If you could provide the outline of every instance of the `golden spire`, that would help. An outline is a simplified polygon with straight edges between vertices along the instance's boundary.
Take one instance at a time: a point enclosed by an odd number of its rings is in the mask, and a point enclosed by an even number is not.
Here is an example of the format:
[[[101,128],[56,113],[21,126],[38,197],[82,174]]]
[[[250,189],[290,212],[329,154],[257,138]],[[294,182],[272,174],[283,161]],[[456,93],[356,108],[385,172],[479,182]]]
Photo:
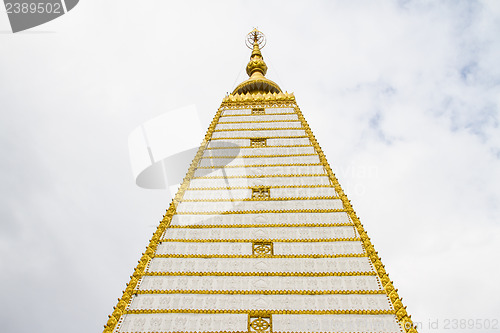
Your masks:
[[[246,36],[246,44],[248,48],[252,49],[252,52],[249,63],[247,64],[246,71],[250,78],[236,87],[232,94],[244,94],[249,93],[253,94],[260,93],[280,93],[281,91],[280,87],[275,83],[265,77],[267,70],[267,66],[262,56],[261,49],[265,46],[266,42],[265,35],[255,28]]]
[[[247,47],[249,41],[253,38],[253,48],[252,53],[250,57],[250,60],[246,68],[246,72],[250,78],[254,73],[257,76],[264,76],[267,71],[267,66],[265,63],[260,50],[260,44],[263,48],[265,44],[265,36],[259,31],[255,28],[247,37]]]

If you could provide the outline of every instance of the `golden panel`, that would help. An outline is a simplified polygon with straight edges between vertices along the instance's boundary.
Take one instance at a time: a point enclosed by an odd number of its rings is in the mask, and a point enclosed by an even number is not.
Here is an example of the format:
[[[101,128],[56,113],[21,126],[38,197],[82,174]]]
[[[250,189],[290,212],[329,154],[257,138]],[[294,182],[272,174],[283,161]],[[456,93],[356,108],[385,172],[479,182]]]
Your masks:
[[[265,109],[263,108],[252,108],[251,110],[251,114],[254,115],[265,115]]]
[[[250,145],[252,148],[261,147],[266,147],[267,145],[266,140],[268,139],[264,138],[251,138],[250,141]]]
[[[252,187],[252,194],[251,198],[254,199],[269,199],[270,197],[270,187],[268,186],[258,186],[256,187]]]
[[[270,314],[265,314],[258,313],[254,314],[249,314],[248,317],[248,332],[251,333],[271,333],[272,331],[272,315]]]
[[[258,242],[252,242],[252,251],[253,257],[257,256],[260,257],[262,256],[275,257],[273,251],[273,243],[268,241],[260,241]],[[296,257],[295,255],[291,255],[292,258]],[[276,256],[279,257],[281,256]]]

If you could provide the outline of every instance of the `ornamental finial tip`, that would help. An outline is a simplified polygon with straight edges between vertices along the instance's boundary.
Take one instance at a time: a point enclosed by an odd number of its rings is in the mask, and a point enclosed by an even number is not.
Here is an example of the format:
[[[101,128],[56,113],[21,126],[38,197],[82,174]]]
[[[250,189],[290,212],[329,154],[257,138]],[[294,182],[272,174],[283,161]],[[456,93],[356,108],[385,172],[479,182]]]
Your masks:
[[[246,39],[246,46],[250,49],[255,49],[255,45],[256,43],[261,50],[266,44],[266,38],[264,34],[256,28],[254,28],[251,32],[247,34]]]
[[[251,77],[255,74],[256,75],[266,76],[265,75],[267,71],[267,66],[264,61],[260,49],[264,47],[266,43],[265,35],[256,28],[254,28],[246,37],[246,46],[250,49],[252,49],[252,53],[249,62],[247,66],[246,71],[249,77]]]

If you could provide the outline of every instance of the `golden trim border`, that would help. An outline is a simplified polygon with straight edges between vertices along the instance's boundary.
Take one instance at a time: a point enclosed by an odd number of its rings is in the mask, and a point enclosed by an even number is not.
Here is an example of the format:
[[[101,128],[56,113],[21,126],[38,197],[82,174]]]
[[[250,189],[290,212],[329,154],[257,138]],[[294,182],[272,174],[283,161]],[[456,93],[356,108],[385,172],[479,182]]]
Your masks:
[[[300,120],[298,119],[286,119],[284,120],[266,120],[258,121],[260,120],[249,121],[245,121],[227,122],[220,122],[217,124],[231,124],[250,123],[266,123],[285,122],[299,122],[300,124]],[[293,115],[297,115],[294,113],[290,114]]]
[[[202,258],[206,259],[211,258],[233,258],[248,259],[271,258],[284,259],[303,258],[301,259],[308,258],[314,259],[319,258],[356,258],[367,257],[367,253],[349,253],[345,254],[299,254],[277,255],[275,254],[262,256],[264,255],[251,254],[253,255],[242,255],[220,254],[208,254],[210,255],[202,254],[155,254],[153,258]]]
[[[183,199],[182,202],[245,202],[266,201],[282,201],[305,200],[336,200],[341,198],[337,196],[318,196],[316,197],[286,197],[264,198],[254,198],[232,199]]]
[[[255,214],[278,213],[325,213],[344,212],[348,212],[344,209],[299,209],[295,210],[262,210],[228,211],[217,211],[195,212],[188,212],[190,211],[182,212],[176,212],[176,215],[221,215],[244,214]]]
[[[270,178],[291,177],[327,177],[329,176],[325,173],[321,174],[274,174],[252,175],[243,175],[221,176],[209,176],[193,177],[193,179],[225,179],[246,178]]]
[[[273,185],[273,188],[333,188],[335,187],[331,184],[318,184],[314,185]],[[244,186],[236,186],[234,187],[194,187],[186,189],[186,190],[190,191],[190,190],[194,191],[209,190],[224,190],[245,189],[252,189],[252,187]]]
[[[300,223],[294,224],[290,223],[258,224],[233,224],[235,225],[228,224],[220,225],[222,224],[212,225],[201,225],[197,224],[189,225],[170,225],[170,228],[194,228],[192,229],[201,228],[258,228],[281,227],[313,227],[311,228],[320,227],[342,227],[346,226],[348,227],[355,226],[351,223],[345,223],[340,222],[336,223]]]
[[[108,320],[104,327],[103,333],[112,333],[119,323],[123,314],[125,314],[126,308],[130,303],[139,280],[144,274],[149,263],[155,253],[161,237],[169,226],[173,217],[176,212],[176,209],[186,190],[189,186],[189,182],[194,175],[196,168],[200,161],[205,149],[208,145],[211,139],[214,130],[224,109],[221,106],[216,113],[198,150],[191,164],[183,181],[158,227],[154,233],[145,251],[142,255],[132,275],[130,280],[117,304],[113,309],[112,314],[108,316]]]
[[[222,115],[221,118],[229,117],[244,116],[254,116],[252,117],[260,116],[279,115],[296,115],[296,113],[294,112],[288,112],[286,113],[275,113],[255,114],[232,114]],[[227,108],[224,110],[244,110],[249,108],[241,108],[243,109],[237,108]],[[277,106],[273,108],[282,108],[279,106]],[[293,109],[294,108],[290,106],[290,108],[291,108]]]
[[[302,136],[266,136],[266,139],[290,139],[305,138],[309,138],[305,135],[300,135]],[[248,137],[219,137],[211,138],[211,140],[228,140],[228,141],[233,139],[236,140],[241,140],[254,138],[256,137],[250,136]]]
[[[205,272],[180,271],[172,272],[148,272],[143,273],[143,276],[212,276],[277,276],[300,277],[325,276],[377,276],[377,273],[374,271],[364,271],[342,272]]]
[[[283,157],[287,157],[308,156],[317,156],[316,152],[315,154],[286,154],[280,155],[276,154],[262,155],[241,155],[233,156],[235,155],[219,156],[203,156],[202,159],[225,159],[246,158],[268,158]]]
[[[232,129],[222,129],[214,130],[214,132],[229,132],[248,131],[263,131],[270,130],[268,131],[281,130],[299,130],[303,131],[305,129],[302,127],[278,127],[274,128],[252,128]]]
[[[377,272],[381,283],[384,288],[389,299],[395,311],[394,312],[401,327],[406,333],[417,333],[416,327],[411,320],[411,316],[407,314],[406,307],[402,305],[402,300],[397,293],[397,289],[394,288],[393,284],[385,270],[385,266],[383,265],[368,236],[364,228],[356,214],[350,202],[327,161],[326,157],[297,104],[295,104],[294,108],[301,122],[304,129],[316,151],[335,189],[336,193],[340,196],[346,211],[353,222],[355,227],[359,234],[364,248],[368,255],[373,266]]]
[[[249,166],[245,165],[231,165],[221,166],[217,165],[217,166],[203,167],[199,167],[196,169],[215,169],[236,168],[246,168],[244,169],[255,167],[255,168],[270,167],[297,166],[324,166],[320,163],[293,163],[289,164],[269,164],[253,165]]]
[[[216,294],[239,295],[370,295],[385,294],[385,291],[381,289],[379,290],[180,290],[171,289],[169,290],[136,290],[137,294],[149,295],[150,294]]]
[[[156,310],[148,309],[130,309],[123,312],[126,314],[147,314],[170,313],[189,313],[212,314],[219,314],[223,313],[228,314],[246,314],[250,313],[255,314],[262,312],[268,314],[302,314],[321,315],[330,314],[334,315],[347,314],[372,315],[390,315],[395,314],[393,310],[263,310],[263,311],[247,309],[236,310],[222,309],[217,310],[195,309],[154,309]]]
[[[312,147],[312,145],[311,144],[307,144],[305,145],[274,145],[268,146],[270,145],[255,147],[257,146],[238,146],[237,149],[253,149],[272,148],[291,148],[300,147],[298,148],[307,147]],[[236,148],[236,147],[208,147],[210,148],[206,148],[206,150],[210,150],[229,149],[236,149]],[[255,139],[268,139],[266,138],[252,138]]]
[[[361,239],[357,237],[345,237],[343,238],[322,238],[300,239],[267,239],[269,238],[263,239],[184,239],[164,238],[160,239],[160,242],[208,242],[212,243],[223,242],[257,242],[261,241],[280,242],[341,242],[348,242],[361,241]]]

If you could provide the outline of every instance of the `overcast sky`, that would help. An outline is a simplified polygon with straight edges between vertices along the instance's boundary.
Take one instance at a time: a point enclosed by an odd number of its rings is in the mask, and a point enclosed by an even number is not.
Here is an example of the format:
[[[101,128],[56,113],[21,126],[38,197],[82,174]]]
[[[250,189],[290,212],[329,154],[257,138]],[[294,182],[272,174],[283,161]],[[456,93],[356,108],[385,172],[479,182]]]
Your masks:
[[[256,26],[268,36],[263,54],[269,69],[267,76],[295,95],[298,103],[380,255],[412,318],[423,325],[419,332],[451,332],[445,326],[447,319],[500,320],[500,218],[500,145],[499,122],[500,90],[500,1],[272,1],[178,1],[82,0],[71,12],[51,22],[22,33],[12,35],[5,10],[0,11],[0,198],[0,322],[2,332],[76,333],[100,332],[170,201],[167,191],[141,189],[135,185],[129,159],[127,137],[137,126],[168,111],[195,103],[206,129],[225,95],[246,77],[244,69],[251,53],[244,45],[244,36]],[[467,329],[462,332],[491,332],[495,330]],[[429,329],[429,321],[438,323],[438,329]]]

